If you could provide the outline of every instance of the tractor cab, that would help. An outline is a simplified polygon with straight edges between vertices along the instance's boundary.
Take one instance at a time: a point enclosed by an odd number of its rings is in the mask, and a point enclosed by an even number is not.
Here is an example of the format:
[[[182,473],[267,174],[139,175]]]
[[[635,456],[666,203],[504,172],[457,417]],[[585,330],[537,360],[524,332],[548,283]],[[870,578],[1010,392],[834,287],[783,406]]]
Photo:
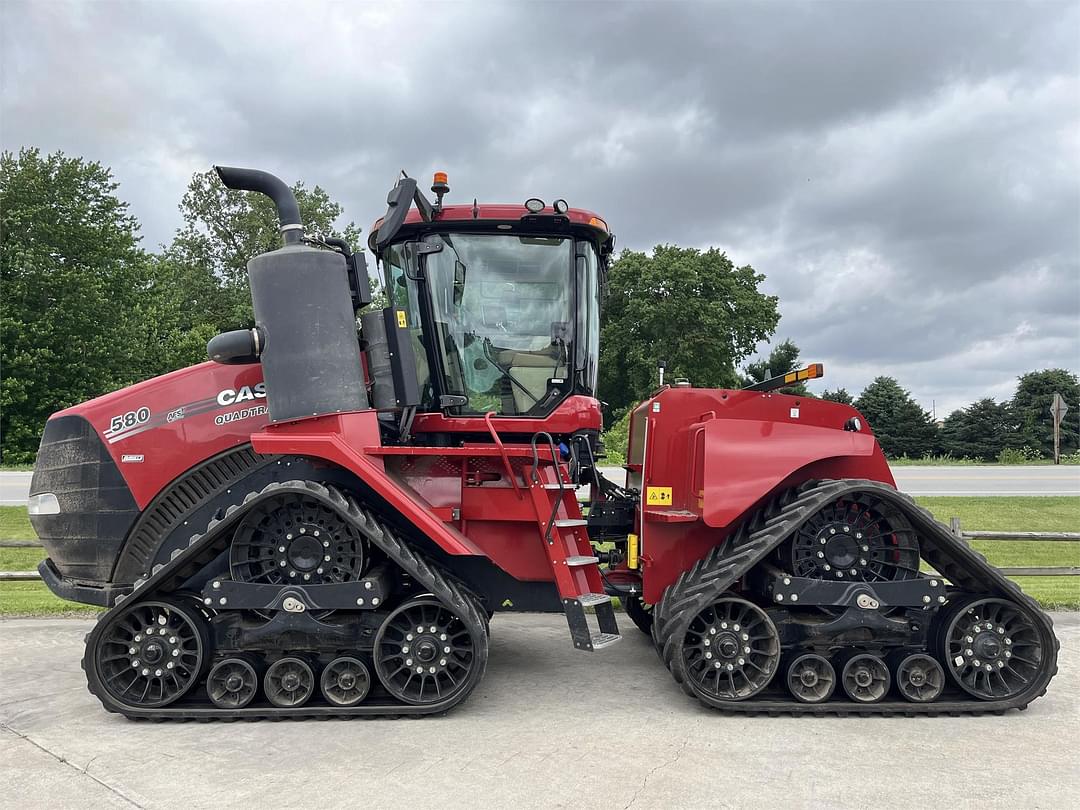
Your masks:
[[[444,175],[436,175],[434,206],[416,190],[413,179],[403,177],[389,196],[389,213],[373,226],[369,244],[379,263],[389,305],[395,312],[390,329],[406,327],[415,365],[417,409],[422,412],[441,411],[453,416],[546,416],[573,394],[595,397],[598,369],[600,297],[614,240],[604,221],[590,212],[571,208],[562,199],[549,206],[534,198],[521,205],[441,205],[448,187]]]

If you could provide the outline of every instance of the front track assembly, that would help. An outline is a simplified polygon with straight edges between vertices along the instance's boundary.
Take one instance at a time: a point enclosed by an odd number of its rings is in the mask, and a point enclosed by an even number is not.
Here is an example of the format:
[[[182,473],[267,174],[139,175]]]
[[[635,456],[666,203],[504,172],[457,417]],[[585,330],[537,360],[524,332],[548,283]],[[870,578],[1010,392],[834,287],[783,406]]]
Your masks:
[[[305,480],[270,484],[231,508],[137,586],[101,617],[88,635],[83,664],[90,690],[108,710],[135,719],[240,719],[420,715],[446,712],[465,700],[485,673],[488,649],[487,627],[479,599],[416,552],[374,514],[337,489]],[[306,555],[293,554],[286,538],[292,525],[304,528],[304,538],[315,535],[309,526],[335,526],[331,538],[307,543]],[[245,579],[204,576],[224,554]],[[360,571],[359,552],[369,543],[379,560]],[[298,571],[298,577],[275,576],[271,568]],[[326,572],[304,582],[305,567]],[[287,504],[285,511],[272,512],[274,504]],[[328,549],[322,561],[318,546]]]
[[[708,706],[727,712],[810,714],[982,714],[1022,708],[1044,693],[1057,668],[1058,643],[1050,620],[1035,602],[907,497],[876,481],[815,481],[776,496],[717,547],[676,580],[653,611],[652,637],[662,659],[684,691]],[[918,573],[919,557],[937,573]]]

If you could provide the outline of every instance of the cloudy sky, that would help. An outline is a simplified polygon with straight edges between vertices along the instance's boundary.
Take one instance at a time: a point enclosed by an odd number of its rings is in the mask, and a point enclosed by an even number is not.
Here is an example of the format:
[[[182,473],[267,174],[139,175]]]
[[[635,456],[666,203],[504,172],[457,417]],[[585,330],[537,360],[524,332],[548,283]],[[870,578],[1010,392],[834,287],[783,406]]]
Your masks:
[[[151,248],[168,241],[179,222],[177,204],[192,173],[217,163],[255,166],[326,188],[364,228],[377,217],[399,167],[423,179],[435,168],[449,171],[454,200],[518,201],[534,195],[594,209],[608,218],[624,247],[647,249],[660,242],[719,247],[768,275],[767,288],[781,298],[780,338],[793,337],[807,359],[826,363],[826,385],[857,391],[877,374],[891,374],[939,416],[980,396],[1009,397],[1018,373],[1044,366],[1080,367],[1080,3],[1038,2],[672,4],[668,3],[456,3],[84,2],[4,0],[0,7],[0,140],[6,150],[32,145],[97,159],[111,166]]]

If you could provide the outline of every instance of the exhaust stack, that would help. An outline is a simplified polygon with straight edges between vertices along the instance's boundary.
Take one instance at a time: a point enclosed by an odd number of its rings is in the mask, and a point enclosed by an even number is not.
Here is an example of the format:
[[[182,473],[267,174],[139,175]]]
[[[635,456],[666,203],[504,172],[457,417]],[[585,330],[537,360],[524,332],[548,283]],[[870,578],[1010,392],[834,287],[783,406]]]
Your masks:
[[[314,248],[303,243],[303,227],[294,193],[283,181],[264,171],[217,166],[216,170],[227,188],[265,193],[276,205],[283,247],[251,258],[247,267],[256,328],[218,335],[207,344],[210,359],[223,363],[261,362],[267,390],[267,400],[271,422],[291,421],[369,408],[363,377],[355,313],[346,257],[337,251]]]

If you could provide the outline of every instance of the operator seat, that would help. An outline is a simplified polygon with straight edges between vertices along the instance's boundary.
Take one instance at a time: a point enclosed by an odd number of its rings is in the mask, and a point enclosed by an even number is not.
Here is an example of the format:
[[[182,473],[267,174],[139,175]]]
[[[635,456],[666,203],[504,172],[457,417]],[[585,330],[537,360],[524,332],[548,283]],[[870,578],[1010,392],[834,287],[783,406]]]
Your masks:
[[[548,391],[548,383],[551,378],[565,378],[569,370],[564,362],[563,353],[558,347],[552,346],[546,349],[538,351],[506,350],[499,353],[498,361],[508,372],[511,377],[530,393],[528,394],[516,385],[511,384],[510,387],[517,413],[526,413],[546,396]]]

